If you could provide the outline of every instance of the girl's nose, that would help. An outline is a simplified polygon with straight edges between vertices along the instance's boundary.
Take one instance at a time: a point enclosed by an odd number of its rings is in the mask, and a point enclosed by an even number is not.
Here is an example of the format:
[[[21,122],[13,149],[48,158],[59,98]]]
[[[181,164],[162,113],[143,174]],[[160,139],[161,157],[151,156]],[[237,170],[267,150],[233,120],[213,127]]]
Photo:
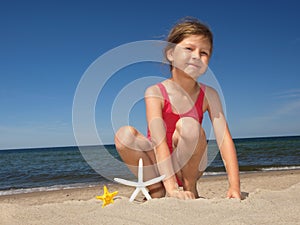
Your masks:
[[[200,52],[196,50],[195,49],[192,53],[192,58],[195,59],[200,59]]]

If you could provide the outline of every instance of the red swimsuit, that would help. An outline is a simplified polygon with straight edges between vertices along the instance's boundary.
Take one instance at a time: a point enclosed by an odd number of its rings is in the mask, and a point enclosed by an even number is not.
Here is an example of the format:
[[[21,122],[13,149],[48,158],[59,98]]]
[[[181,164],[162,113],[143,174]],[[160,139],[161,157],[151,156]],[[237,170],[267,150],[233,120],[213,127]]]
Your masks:
[[[165,123],[166,129],[166,136],[167,144],[171,153],[173,152],[172,139],[173,134],[175,130],[177,121],[181,118],[184,117],[191,117],[195,119],[201,124],[203,119],[203,102],[205,90],[205,85],[201,84],[200,87],[200,91],[197,99],[192,109],[187,112],[183,114],[179,114],[173,113],[171,104],[165,86],[161,83],[157,84],[161,91],[162,95],[164,99],[164,106],[162,112],[162,117]],[[148,128],[148,137],[150,140],[150,132]],[[181,182],[177,179],[179,185],[181,186]]]

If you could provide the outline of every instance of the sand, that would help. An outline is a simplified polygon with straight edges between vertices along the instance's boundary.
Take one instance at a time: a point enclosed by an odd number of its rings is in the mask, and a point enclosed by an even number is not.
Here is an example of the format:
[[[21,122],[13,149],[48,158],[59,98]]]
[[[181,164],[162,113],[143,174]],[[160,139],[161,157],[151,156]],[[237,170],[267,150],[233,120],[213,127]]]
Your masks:
[[[0,196],[0,224],[37,224],[50,225],[88,224],[128,224],[132,225],[139,224],[186,224],[231,224],[300,224],[300,170],[292,170],[288,171],[266,172],[241,174],[241,186],[244,199],[240,201],[235,199],[225,199],[228,185],[226,176],[212,177],[204,177],[199,180],[198,187],[201,198],[196,200],[180,200],[172,198],[153,199],[149,201],[143,202],[143,196],[139,195],[135,202],[130,203],[129,198],[134,189],[121,185],[108,185],[108,190],[112,192],[118,189],[119,193],[115,199],[114,203],[102,208],[102,201],[96,199],[95,195],[102,195],[104,187],[82,188],[54,191],[19,194],[8,196]]]

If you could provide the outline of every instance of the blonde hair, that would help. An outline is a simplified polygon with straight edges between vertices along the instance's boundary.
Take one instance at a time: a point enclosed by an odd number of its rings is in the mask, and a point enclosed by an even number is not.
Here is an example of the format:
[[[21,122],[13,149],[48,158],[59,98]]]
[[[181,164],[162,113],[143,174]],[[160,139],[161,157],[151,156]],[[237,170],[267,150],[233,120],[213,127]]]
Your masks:
[[[206,38],[207,38],[211,45],[211,48],[210,53],[212,53],[213,43],[213,35],[209,27],[197,19],[192,17],[185,17],[175,24],[171,30],[170,31],[166,41],[168,42],[164,52],[166,60],[169,61],[166,56],[168,50],[174,47],[174,44],[177,44],[187,37],[193,35],[201,35]],[[170,70],[172,70],[172,65],[170,65]]]

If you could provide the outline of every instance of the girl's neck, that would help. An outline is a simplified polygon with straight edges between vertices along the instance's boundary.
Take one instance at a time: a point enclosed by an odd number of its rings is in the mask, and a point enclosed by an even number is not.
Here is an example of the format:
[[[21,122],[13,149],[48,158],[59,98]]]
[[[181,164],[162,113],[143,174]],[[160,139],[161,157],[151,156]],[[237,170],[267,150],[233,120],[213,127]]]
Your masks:
[[[182,88],[190,95],[192,95],[196,92],[198,91],[199,86],[197,81],[196,81],[192,78],[186,74],[184,74],[172,73],[172,78],[171,76],[170,80],[178,84]]]

